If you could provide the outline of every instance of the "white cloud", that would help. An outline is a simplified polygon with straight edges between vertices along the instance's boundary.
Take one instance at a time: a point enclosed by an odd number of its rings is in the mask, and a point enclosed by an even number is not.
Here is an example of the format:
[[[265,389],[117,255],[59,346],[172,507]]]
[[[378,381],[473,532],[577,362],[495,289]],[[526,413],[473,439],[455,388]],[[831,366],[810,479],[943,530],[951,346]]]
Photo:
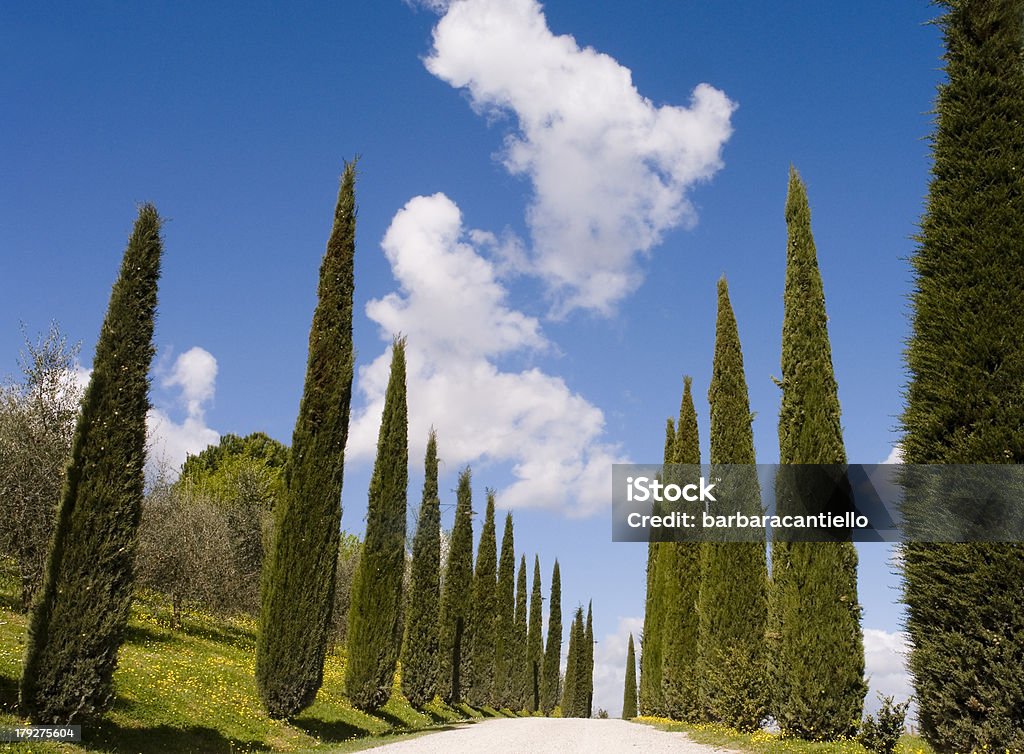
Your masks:
[[[619,617],[616,632],[603,637],[596,643],[594,655],[594,699],[593,706],[595,714],[599,708],[607,710],[611,717],[620,717],[623,703],[626,660],[629,634],[633,635],[637,663],[637,672],[639,672],[640,636],[643,625],[643,617]]]
[[[897,442],[892,448],[887,458],[880,463],[887,464],[901,464],[904,462],[903,457],[903,450],[901,445]]]
[[[151,471],[162,467],[175,476],[188,455],[197,453],[219,440],[220,434],[206,425],[205,408],[214,399],[217,370],[217,361],[210,353],[199,347],[194,347],[179,356],[161,382],[162,387],[178,390],[178,402],[185,412],[185,418],[180,422],[175,422],[168,411],[153,406],[147,414],[147,427],[149,438],[149,464]]]
[[[536,319],[510,307],[493,263],[479,253],[480,235],[464,228],[458,207],[443,194],[411,199],[394,217],[382,243],[400,290],[367,303],[366,314],[381,327],[381,338],[389,342],[394,333],[407,335],[407,386],[409,397],[411,454],[420,456],[430,426],[437,428],[441,453],[450,469],[468,463],[510,463],[514,482],[499,493],[502,507],[555,506],[575,515],[585,515],[607,506],[612,462],[620,461],[615,448],[603,442],[604,414],[556,377],[535,368],[505,372],[496,365],[497,357],[542,352],[551,347]],[[390,348],[358,371],[358,390],[365,399],[351,426],[347,451],[351,458],[371,459],[375,451],[391,357]]]
[[[913,693],[911,681],[906,665],[906,659],[909,652],[909,639],[905,632],[889,632],[879,629],[864,628],[865,671],[869,681],[869,691],[865,703],[865,713],[875,713],[879,707],[878,693],[893,697],[896,702],[903,702],[910,698]],[[907,719],[909,723],[914,713],[912,709]]]
[[[530,178],[533,193],[527,217],[532,239],[527,269],[544,280],[556,302],[556,317],[579,307],[610,315],[617,303],[638,287],[643,278],[638,262],[672,227],[694,225],[697,215],[686,194],[695,183],[709,178],[722,167],[721,148],[732,132],[730,117],[736,106],[721,91],[702,83],[693,90],[689,106],[655,105],[636,90],[629,70],[612,58],[589,47],[581,49],[572,36],[552,34],[537,0],[457,0],[449,3],[427,3],[444,14],[433,31],[433,48],[425,64],[436,77],[468,92],[474,109],[488,115],[513,114],[517,130],[506,138],[501,157],[509,172]]]

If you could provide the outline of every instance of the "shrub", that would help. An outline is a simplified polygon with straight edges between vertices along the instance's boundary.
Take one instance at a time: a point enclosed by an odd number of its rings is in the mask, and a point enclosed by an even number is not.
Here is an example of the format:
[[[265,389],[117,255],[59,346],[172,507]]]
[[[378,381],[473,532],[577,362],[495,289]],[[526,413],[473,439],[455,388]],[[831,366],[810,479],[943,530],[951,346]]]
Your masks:
[[[893,754],[904,731],[904,722],[909,702],[895,703],[892,697],[879,695],[882,704],[878,712],[877,720],[869,714],[861,725],[858,740],[865,748],[877,754]]]

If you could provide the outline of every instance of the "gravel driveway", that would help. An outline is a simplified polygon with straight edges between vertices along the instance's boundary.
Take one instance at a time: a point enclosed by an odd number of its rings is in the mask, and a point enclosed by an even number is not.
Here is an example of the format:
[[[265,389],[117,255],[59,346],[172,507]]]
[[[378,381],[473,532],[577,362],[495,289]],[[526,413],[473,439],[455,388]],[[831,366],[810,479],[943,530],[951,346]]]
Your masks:
[[[724,750],[694,743],[681,734],[664,732],[649,726],[615,719],[565,719],[536,717],[522,718],[490,719],[470,724],[460,725],[454,730],[436,732],[367,750],[389,754],[415,753],[424,754],[533,754],[539,752],[555,752],[559,754],[616,754],[620,752],[703,754]]]

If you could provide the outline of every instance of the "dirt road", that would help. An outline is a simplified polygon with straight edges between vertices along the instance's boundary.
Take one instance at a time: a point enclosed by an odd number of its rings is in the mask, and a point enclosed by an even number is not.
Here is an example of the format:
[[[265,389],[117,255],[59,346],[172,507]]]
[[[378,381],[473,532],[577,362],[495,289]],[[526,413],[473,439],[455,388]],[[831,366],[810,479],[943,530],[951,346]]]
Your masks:
[[[621,752],[644,752],[650,754],[706,754],[724,750],[691,742],[682,734],[664,732],[649,726],[612,719],[564,719],[535,717],[530,718],[490,719],[471,724],[459,725],[453,730],[437,732],[367,750],[387,754],[533,754],[547,752],[558,754],[617,754]]]

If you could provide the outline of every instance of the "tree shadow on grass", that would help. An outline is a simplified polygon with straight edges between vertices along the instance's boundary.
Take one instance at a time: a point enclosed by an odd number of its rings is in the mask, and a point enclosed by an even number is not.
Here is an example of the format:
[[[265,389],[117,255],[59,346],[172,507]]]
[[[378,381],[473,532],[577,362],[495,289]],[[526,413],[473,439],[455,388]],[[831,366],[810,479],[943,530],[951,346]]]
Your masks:
[[[378,735],[380,733],[344,720],[327,720],[311,717],[300,717],[291,720],[289,724],[325,742],[336,743],[347,741],[354,738]]]
[[[262,741],[233,739],[224,736],[221,732],[209,727],[193,726],[182,728],[162,725],[139,728],[123,727],[104,719],[98,724],[82,726],[83,745],[86,749],[99,750],[116,754],[134,754],[143,750],[149,754],[180,754],[193,752],[197,754],[231,754],[240,751],[269,751],[269,747]]]
[[[0,676],[0,711],[11,714],[17,714],[18,709],[19,689],[19,683],[18,678],[5,675]]]

